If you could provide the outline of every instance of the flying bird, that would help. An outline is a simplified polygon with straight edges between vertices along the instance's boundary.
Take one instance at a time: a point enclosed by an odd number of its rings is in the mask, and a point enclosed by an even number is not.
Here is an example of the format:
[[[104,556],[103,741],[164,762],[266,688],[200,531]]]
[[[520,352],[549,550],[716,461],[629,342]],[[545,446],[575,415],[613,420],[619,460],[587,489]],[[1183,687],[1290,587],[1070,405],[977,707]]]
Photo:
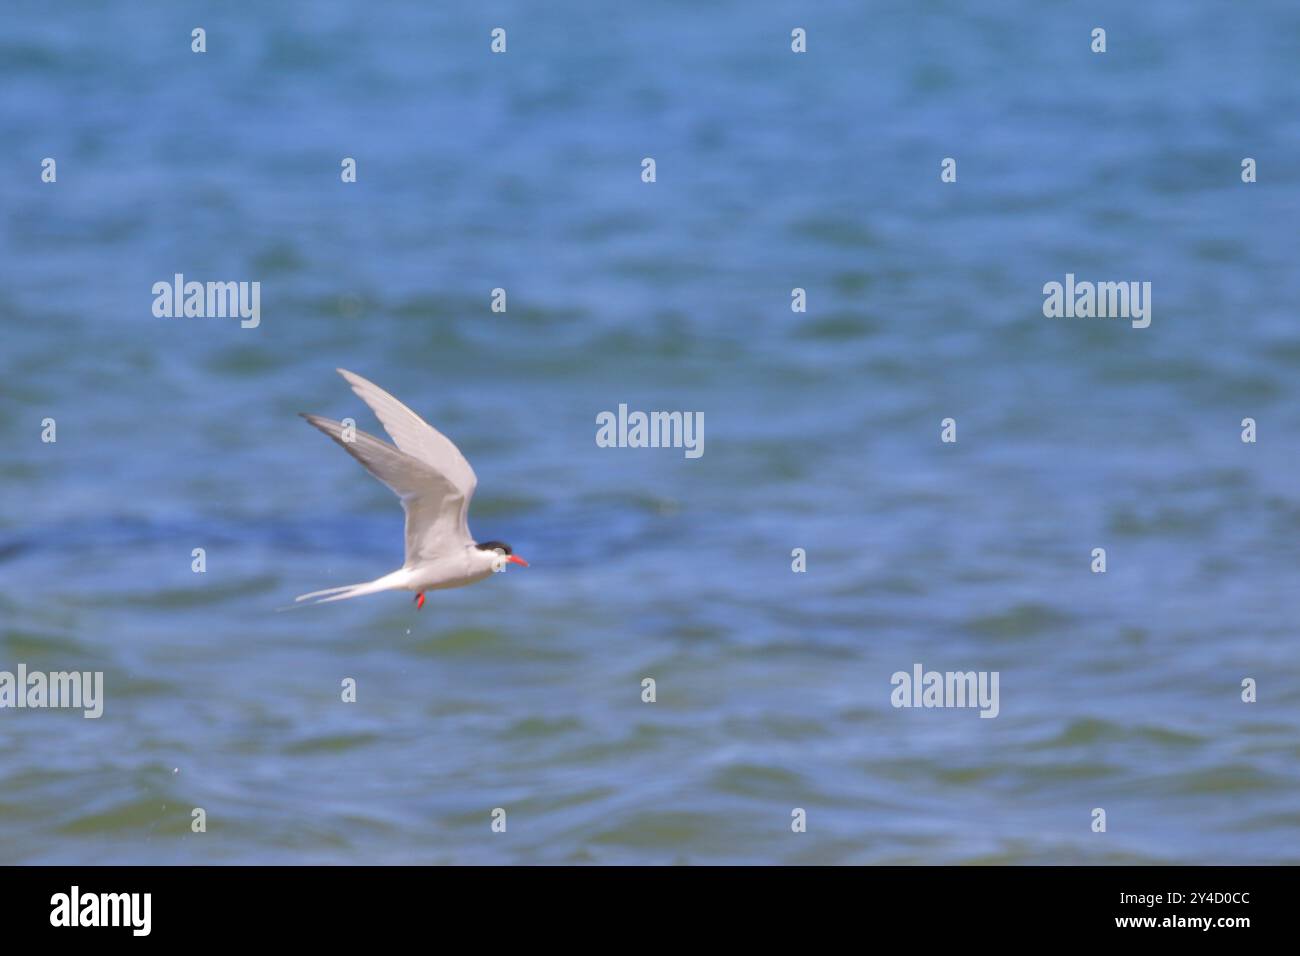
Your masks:
[[[416,591],[416,608],[423,608],[425,592],[474,584],[511,563],[528,567],[528,563],[502,541],[476,542],[469,533],[467,514],[477,483],[475,472],[454,444],[394,397],[362,377],[344,369],[336,369],[375,414],[394,444],[321,416],[299,413],[312,425],[330,437],[399,497],[405,512],[405,559],[402,567],[373,581],[312,592],[295,598],[299,602],[325,603],[390,590]]]

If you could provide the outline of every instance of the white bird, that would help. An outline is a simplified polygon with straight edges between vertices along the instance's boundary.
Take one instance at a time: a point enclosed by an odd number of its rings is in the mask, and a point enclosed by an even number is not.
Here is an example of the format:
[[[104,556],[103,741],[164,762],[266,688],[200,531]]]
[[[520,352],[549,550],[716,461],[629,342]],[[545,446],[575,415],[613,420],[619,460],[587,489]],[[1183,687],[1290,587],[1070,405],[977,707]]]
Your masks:
[[[470,535],[466,516],[478,481],[472,469],[455,445],[393,396],[353,372],[337,369],[356,394],[370,407],[395,444],[389,444],[367,433],[344,427],[340,422],[304,413],[299,414],[356,458],[370,473],[397,494],[405,512],[405,560],[401,569],[369,582],[311,592],[295,599],[324,603],[390,590],[415,591],[417,607],[423,607],[425,591],[464,586],[482,580],[509,563],[529,566],[502,541],[476,542]]]

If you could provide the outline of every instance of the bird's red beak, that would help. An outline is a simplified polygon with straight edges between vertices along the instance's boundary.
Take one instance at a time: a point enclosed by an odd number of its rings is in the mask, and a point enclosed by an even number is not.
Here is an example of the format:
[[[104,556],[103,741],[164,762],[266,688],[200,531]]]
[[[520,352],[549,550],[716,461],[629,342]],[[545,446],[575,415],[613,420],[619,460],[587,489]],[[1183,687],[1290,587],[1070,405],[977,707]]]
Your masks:
[[[512,555],[507,557],[507,562],[518,564],[525,567],[529,567],[529,563],[517,555]]]

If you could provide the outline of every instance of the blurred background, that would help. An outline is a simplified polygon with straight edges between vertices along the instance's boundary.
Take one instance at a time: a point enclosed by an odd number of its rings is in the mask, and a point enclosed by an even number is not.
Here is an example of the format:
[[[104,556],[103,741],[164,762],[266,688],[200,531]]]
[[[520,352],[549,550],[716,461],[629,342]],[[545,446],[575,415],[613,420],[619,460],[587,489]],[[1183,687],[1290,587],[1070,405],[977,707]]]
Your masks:
[[[0,669],[103,670],[106,712],[0,710],[0,863],[1300,863],[1300,588],[1300,334],[1296,323],[1300,11],[1292,2],[1006,3],[523,3],[57,4],[9,0],[0,16]],[[508,542],[533,565],[414,606],[402,593],[277,614],[299,592],[376,578],[402,562],[402,514],[391,494],[294,414],[308,410],[380,428],[332,369],[341,364],[375,380],[453,437],[479,472],[472,531]],[[1001,672],[1001,714],[891,708],[889,677],[913,665]],[[706,453],[597,448],[595,415],[618,407],[704,412]],[[262,322],[154,318],[152,284],[186,278],[262,282]],[[1152,282],[1153,323],[1042,317],[1043,283],[1085,279]],[[939,443],[942,418],[958,420],[958,444]],[[1092,548],[1107,548],[1108,573],[1089,573]],[[1240,702],[1242,678],[1259,680],[1259,703]],[[942,158],[958,159],[957,184],[939,182]],[[808,54],[790,53],[792,28],[808,30]],[[341,158],[357,159],[358,182],[340,183]],[[791,313],[791,288],[807,289],[808,313]],[[58,160],[57,185],[39,181],[44,157]],[[508,30],[508,53],[488,52],[496,26]],[[508,833],[490,832],[492,808],[508,810]],[[1258,421],[1258,444],[1239,440],[1244,416]],[[1090,832],[1092,807],[1107,809],[1108,832]],[[208,833],[190,833],[193,807],[207,810]],[[343,678],[358,681],[358,703],[340,703]],[[791,833],[793,807],[807,809],[808,833]],[[489,311],[494,287],[508,290],[508,312]],[[791,549],[807,549],[807,573],[791,573]],[[1258,184],[1240,181],[1245,156],[1258,161]],[[39,441],[43,418],[57,420],[57,444]],[[1108,53],[1089,51],[1095,26],[1106,28]],[[192,28],[207,30],[207,53],[190,52]],[[645,156],[657,159],[657,183],[640,182]],[[642,678],[657,680],[657,703],[641,702]]]

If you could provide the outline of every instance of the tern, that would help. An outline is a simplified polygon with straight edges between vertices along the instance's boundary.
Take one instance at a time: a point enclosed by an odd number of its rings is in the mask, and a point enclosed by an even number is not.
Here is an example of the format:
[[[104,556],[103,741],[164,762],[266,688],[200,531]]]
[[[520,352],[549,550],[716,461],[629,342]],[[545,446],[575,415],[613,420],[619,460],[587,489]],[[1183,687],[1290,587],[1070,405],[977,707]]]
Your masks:
[[[502,541],[476,542],[469,532],[467,514],[477,483],[475,472],[454,444],[392,395],[355,373],[337,368],[354,392],[368,405],[392,439],[393,444],[321,416],[300,413],[305,420],[331,438],[399,497],[405,512],[405,559],[402,567],[373,581],[312,592],[295,598],[297,602],[325,603],[391,590],[415,591],[417,608],[423,608],[426,591],[454,588],[478,582],[511,563],[527,567],[528,563]]]

